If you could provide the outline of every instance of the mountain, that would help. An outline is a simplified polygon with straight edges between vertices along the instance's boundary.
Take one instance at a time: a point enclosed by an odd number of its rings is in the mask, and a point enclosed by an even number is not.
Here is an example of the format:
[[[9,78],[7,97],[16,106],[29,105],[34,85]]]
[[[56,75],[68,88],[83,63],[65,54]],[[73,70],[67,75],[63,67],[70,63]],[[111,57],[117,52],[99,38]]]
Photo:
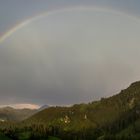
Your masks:
[[[20,122],[12,123],[14,122],[7,122],[7,123],[0,121],[0,133],[4,134],[12,139],[27,139],[25,140],[34,139],[41,140],[43,139],[48,140],[52,139],[71,140],[140,140],[140,82],[136,82],[131,84],[128,88],[123,90],[118,94],[115,95],[108,98],[102,98],[98,101],[94,101],[90,103],[86,104],[76,104],[70,107],[60,107],[58,106],[54,107],[50,107],[42,110],[29,117],[30,118],[25,117],[26,119]],[[12,108],[5,108],[6,112],[10,112],[10,115],[14,115]],[[21,116],[25,116],[20,113],[24,110],[19,113]]]
[[[103,138],[108,134],[122,137],[126,135],[127,136],[128,131],[132,136],[136,136],[139,135],[140,129],[140,82],[136,82],[132,84],[128,87],[129,88],[123,90],[118,94],[108,98],[101,98],[101,100],[92,102],[87,104],[77,104],[70,107],[51,107],[47,109],[41,111],[32,116],[26,120],[25,119],[24,123],[33,124],[42,124],[54,131],[56,128],[55,132],[59,130],[60,135],[59,133],[58,135],[62,136],[62,133],[68,134],[75,133],[76,135],[80,135],[82,137],[86,135],[93,136]]]
[[[0,108],[0,120],[1,122],[8,121],[21,121],[25,119],[26,119],[32,115],[36,113],[37,110],[27,109],[15,109],[11,107],[7,106],[7,107]]]
[[[49,108],[49,105],[45,105],[41,106],[38,110],[39,111],[41,111],[45,109]]]

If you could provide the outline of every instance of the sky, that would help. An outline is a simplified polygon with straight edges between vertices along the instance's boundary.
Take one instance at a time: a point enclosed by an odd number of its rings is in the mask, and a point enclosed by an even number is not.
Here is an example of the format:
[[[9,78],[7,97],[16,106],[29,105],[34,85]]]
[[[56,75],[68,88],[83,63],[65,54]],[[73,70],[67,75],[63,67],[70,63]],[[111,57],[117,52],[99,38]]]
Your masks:
[[[21,108],[22,107],[35,108],[39,105],[49,104],[50,105],[68,105],[77,103],[88,102],[113,95],[117,93],[122,89],[128,87],[130,83],[140,80],[140,67],[139,63],[140,41],[139,39],[140,35],[140,8],[139,10],[140,0],[84,0],[41,0],[0,0],[0,105],[10,105]]]

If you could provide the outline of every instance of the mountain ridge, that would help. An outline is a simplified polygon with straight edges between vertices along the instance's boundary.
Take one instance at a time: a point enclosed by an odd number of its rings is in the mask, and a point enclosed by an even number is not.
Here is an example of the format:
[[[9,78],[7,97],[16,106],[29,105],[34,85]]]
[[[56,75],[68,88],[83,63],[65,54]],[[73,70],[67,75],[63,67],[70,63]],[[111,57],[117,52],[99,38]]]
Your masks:
[[[102,140],[140,140],[140,82],[138,81],[131,84],[128,88],[121,90],[121,92],[117,94],[107,98],[101,98],[100,100],[87,103],[75,104],[69,107],[63,106],[55,106],[44,109],[40,111],[20,122],[16,123],[0,123],[0,129],[3,133],[7,135],[8,130],[8,137],[12,133],[15,137],[19,137],[24,134],[28,134],[28,139],[35,139],[42,140],[42,138],[48,139],[48,136],[51,136],[59,138],[62,140]]]
[[[1,107],[0,110],[0,120],[4,122],[5,121],[21,121],[28,118],[29,117],[36,113],[38,111],[35,109],[24,108],[22,109],[16,109],[12,107],[8,106],[4,106],[6,107]]]
[[[137,121],[137,120],[140,115],[140,82],[139,81],[132,83],[128,88],[124,89],[119,93],[110,97],[106,98],[102,98],[98,101],[94,101],[90,103],[86,104],[76,104],[70,107],[50,107],[37,113],[26,120],[25,119],[25,123],[37,124],[35,123],[42,124],[49,128],[51,126],[61,129],[61,131],[68,132],[78,132],[83,130],[84,129],[90,129],[95,130],[100,128],[100,130],[104,130],[104,132],[107,128],[111,134],[113,129],[117,132],[127,128],[127,126],[131,125],[131,123]],[[118,124],[122,125],[122,121],[124,123],[124,127],[122,127],[118,126]],[[134,121],[126,121],[129,120],[129,119]],[[118,128],[116,130],[116,127],[120,127]],[[112,130],[109,129],[112,128]]]

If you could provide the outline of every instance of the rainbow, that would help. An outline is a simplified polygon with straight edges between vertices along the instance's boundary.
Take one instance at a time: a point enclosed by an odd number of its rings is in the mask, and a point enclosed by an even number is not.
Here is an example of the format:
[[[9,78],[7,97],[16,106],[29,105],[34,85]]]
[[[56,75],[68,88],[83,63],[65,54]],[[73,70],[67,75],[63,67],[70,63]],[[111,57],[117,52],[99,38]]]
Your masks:
[[[41,13],[43,14],[36,15],[27,19],[26,20],[22,22],[17,24],[6,32],[1,36],[0,37],[0,45],[3,42],[18,30],[32,22],[38,20],[47,16],[54,15],[54,14],[64,12],[76,10],[83,10],[94,11],[105,12],[109,12],[119,15],[124,15],[130,18],[135,20],[140,21],[139,18],[136,17],[125,13],[123,12],[118,11],[111,9],[99,7],[93,7],[93,6],[91,7],[87,6],[89,7],[77,6],[79,7],[69,8],[65,8],[57,10],[47,12]]]

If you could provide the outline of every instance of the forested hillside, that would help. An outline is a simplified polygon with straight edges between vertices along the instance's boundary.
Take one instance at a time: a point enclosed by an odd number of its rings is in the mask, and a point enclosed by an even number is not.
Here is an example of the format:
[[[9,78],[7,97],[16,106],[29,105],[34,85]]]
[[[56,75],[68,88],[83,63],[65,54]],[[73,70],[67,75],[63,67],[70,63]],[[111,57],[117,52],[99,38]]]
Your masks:
[[[41,111],[37,113],[31,117],[19,123],[5,123],[1,122],[1,131],[6,135],[11,137],[9,138],[15,138],[20,139],[20,135],[26,135],[26,139],[36,138],[41,140],[43,138],[47,140],[51,136],[57,137],[63,140],[110,140],[114,139],[119,140],[129,139],[136,140],[134,139],[140,140],[140,82],[136,82],[131,84],[127,89],[123,90],[118,94],[108,98],[101,98],[101,100],[92,102],[87,104],[77,104],[70,107],[51,107]]]

